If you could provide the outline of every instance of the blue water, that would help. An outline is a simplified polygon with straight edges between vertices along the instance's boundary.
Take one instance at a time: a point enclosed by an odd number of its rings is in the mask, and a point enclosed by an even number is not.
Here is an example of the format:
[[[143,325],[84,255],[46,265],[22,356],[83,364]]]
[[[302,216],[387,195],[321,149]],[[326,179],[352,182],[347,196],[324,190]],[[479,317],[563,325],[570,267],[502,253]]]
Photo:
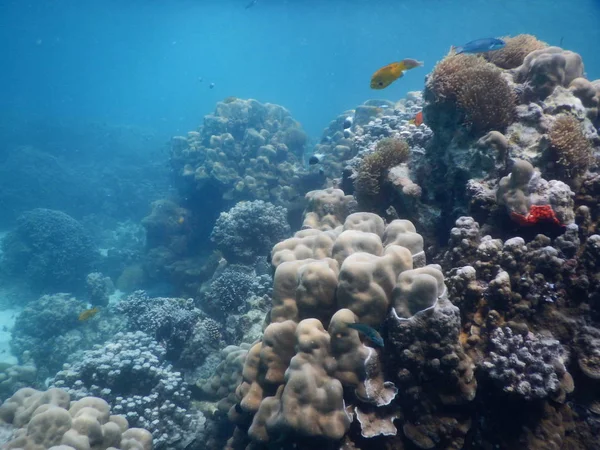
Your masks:
[[[600,78],[600,0],[499,0],[495,1],[471,0],[345,0],[259,0],[253,8],[244,9],[249,0],[141,0],[125,1],[103,0],[62,0],[46,1],[2,0],[0,4],[0,52],[2,59],[0,74],[0,111],[3,117],[48,120],[97,120],[146,127],[166,137],[195,128],[218,101],[229,95],[285,105],[313,137],[317,137],[330,120],[342,111],[373,97],[400,98],[408,91],[422,89],[424,76],[452,45],[482,37],[530,33],[552,44],[558,44],[582,54],[589,79]],[[381,94],[369,90],[369,77],[380,66],[407,57],[425,60],[425,68],[412,71]]]

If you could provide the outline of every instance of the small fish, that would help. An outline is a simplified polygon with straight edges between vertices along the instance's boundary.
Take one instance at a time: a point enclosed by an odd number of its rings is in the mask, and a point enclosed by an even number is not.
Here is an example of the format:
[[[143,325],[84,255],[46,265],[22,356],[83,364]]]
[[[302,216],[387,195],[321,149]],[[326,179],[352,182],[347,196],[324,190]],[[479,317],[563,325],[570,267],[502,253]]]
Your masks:
[[[320,163],[324,157],[326,155],[322,154],[316,153],[309,158],[309,165],[315,165]]]
[[[354,329],[363,334],[370,340],[375,344],[380,347],[384,347],[384,341],[381,335],[375,329],[368,325],[360,323],[347,323],[347,327]]]
[[[474,53],[481,53],[498,50],[504,47],[506,44],[504,40],[496,38],[484,38],[482,39],[478,39],[467,43],[462,46],[452,47],[456,54],[467,53],[473,54]]]
[[[213,89],[215,87],[215,83],[210,83],[209,86],[210,89]]]
[[[259,0],[253,0],[245,6],[245,9],[249,9],[256,5],[258,1]]]
[[[412,124],[416,125],[417,127],[421,125],[423,122],[423,114],[422,112],[418,112],[413,119],[409,120],[409,123]]]
[[[346,117],[343,123],[343,129],[345,130],[351,128],[353,123],[353,119],[352,116],[347,116],[349,117]]]
[[[177,222],[181,225],[182,224],[185,222],[185,218],[182,216],[180,216]]]
[[[95,316],[100,310],[97,306],[93,308],[84,310],[79,314],[78,319],[80,321],[85,321]]]
[[[412,59],[404,59],[404,60],[387,65],[375,72],[371,79],[370,87],[373,89],[384,89],[398,79],[404,76],[404,72],[413,68],[423,66],[423,62]]]

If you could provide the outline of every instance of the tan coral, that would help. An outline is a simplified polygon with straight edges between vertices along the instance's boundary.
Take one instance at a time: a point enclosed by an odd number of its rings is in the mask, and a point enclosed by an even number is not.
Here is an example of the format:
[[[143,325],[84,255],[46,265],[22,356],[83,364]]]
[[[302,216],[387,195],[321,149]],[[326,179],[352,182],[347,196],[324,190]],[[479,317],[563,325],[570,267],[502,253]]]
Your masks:
[[[446,288],[444,282],[444,278],[439,266],[433,265],[403,272],[399,275],[397,284],[393,293],[393,310],[396,318],[403,319],[408,319],[420,312],[434,307],[440,297],[446,293]]]
[[[528,193],[528,184],[534,173],[534,168],[530,163],[524,160],[515,160],[513,168],[510,174],[500,180],[497,192],[497,199],[498,203],[506,206],[510,212],[525,215],[529,212],[529,208],[531,205]]]
[[[274,246],[271,255],[271,259],[273,267],[278,267],[281,263],[285,262],[310,259],[323,259],[332,255],[332,250],[335,238],[335,234],[321,231],[314,229],[308,229],[297,232],[293,237],[280,242]]]
[[[357,319],[354,313],[348,309],[340,309],[334,315],[328,328],[328,332],[331,337],[331,354],[336,359],[337,365],[333,375],[346,387],[351,387],[358,391],[355,393],[361,398],[367,398],[364,382],[366,375],[366,371],[365,362],[369,355],[369,349],[362,344],[358,331],[348,327],[348,324],[357,323]]]
[[[345,410],[342,383],[328,374],[329,369],[336,363],[329,353],[330,337],[317,319],[306,319],[299,323],[296,331],[297,353],[292,359],[286,375],[286,383],[281,395],[281,406],[276,415],[266,423],[269,434],[280,435],[290,431],[302,436],[319,438],[336,441],[341,439],[349,429],[350,419]]]
[[[391,296],[398,274],[406,270],[412,269],[412,256],[410,251],[404,247],[391,245],[386,248],[383,256],[377,256],[366,253],[356,253],[351,255],[345,260],[340,269],[337,297],[339,307],[351,309],[358,317],[360,322],[377,327],[382,323],[389,309]]]
[[[347,217],[344,223],[344,230],[352,230],[361,231],[367,233],[373,233],[382,238],[385,228],[385,224],[382,218],[375,214],[366,212],[352,213]]]
[[[559,47],[548,47],[530,52],[525,58],[522,65],[515,69],[515,78],[518,83],[526,83],[528,88],[533,95],[542,100],[549,96],[557,86],[567,87],[575,79],[583,76],[584,68],[581,56],[579,54],[565,50]]]
[[[17,427],[12,440],[2,447],[8,449],[41,450],[49,449],[88,450],[118,450],[152,450],[152,434],[146,430],[134,428],[129,429],[127,420],[121,416],[110,415],[110,407],[104,400],[94,397],[86,397],[70,404],[69,411],[69,394],[59,389],[54,389],[44,392],[26,388],[18,391],[0,407],[0,417],[5,421]],[[35,411],[30,409],[37,404]]]
[[[257,412],[264,398],[274,393],[284,380],[284,374],[294,353],[296,323],[289,321],[278,323],[272,323],[265,330],[263,341],[256,344],[251,348],[247,355],[242,374],[243,380],[235,393],[240,400],[239,406],[243,412],[253,414]],[[235,419],[235,406],[230,409],[230,418]]]
[[[409,220],[396,219],[387,225],[383,237],[383,243],[385,247],[392,245],[398,245],[406,248],[411,252],[414,267],[421,267],[425,265],[426,261],[424,249],[424,241],[421,235],[417,233],[414,225]]]
[[[271,321],[276,322],[291,320],[298,322],[304,318],[317,317],[327,323],[336,308],[336,289],[339,269],[336,261],[330,258],[319,260],[310,259],[297,261],[284,262],[277,267],[274,277],[272,302]]]
[[[317,190],[308,192],[305,197],[308,201],[303,224],[303,228],[312,228],[322,230],[330,230],[342,225],[349,213],[349,207],[354,198],[349,195],[345,195],[343,191],[339,189],[329,188],[325,190]]]
[[[342,232],[335,242],[332,251],[332,257],[341,265],[346,258],[354,253],[361,252],[368,253],[377,256],[381,256],[383,253],[383,245],[379,235],[374,233],[354,230],[353,229]]]

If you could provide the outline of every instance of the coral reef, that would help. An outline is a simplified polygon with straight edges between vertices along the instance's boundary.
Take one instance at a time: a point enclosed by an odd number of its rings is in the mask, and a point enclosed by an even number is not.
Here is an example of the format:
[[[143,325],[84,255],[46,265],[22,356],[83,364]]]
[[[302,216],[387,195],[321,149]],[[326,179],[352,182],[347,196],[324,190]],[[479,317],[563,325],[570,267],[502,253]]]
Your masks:
[[[475,404],[482,421],[475,443],[482,446],[487,442],[497,443],[503,448],[515,448],[525,442],[534,447],[534,441],[554,429],[547,437],[554,445],[578,448],[594,448],[593,437],[597,426],[593,411],[598,394],[593,384],[598,371],[595,341],[597,334],[597,283],[592,281],[598,274],[598,265],[590,262],[597,257],[597,235],[581,235],[578,225],[571,223],[555,239],[539,234],[528,241],[519,236],[504,241],[483,235],[479,226],[473,219],[464,217],[458,221],[445,260],[449,274],[446,278],[451,298],[459,306],[462,319],[461,343],[478,367],[478,381],[482,387]],[[577,429],[575,435],[568,430]]]
[[[355,195],[361,206],[371,205],[372,208],[377,202],[380,192],[381,186],[390,169],[403,163],[408,159],[410,152],[409,146],[405,141],[395,138],[385,138],[377,143],[376,147],[374,152],[365,156],[362,160],[357,172],[354,184]]]
[[[358,444],[362,439],[385,435],[398,435],[408,441],[419,441],[423,432],[443,442],[463,439],[470,421],[454,409],[473,400],[476,386],[469,357],[462,351],[459,340],[460,320],[458,309],[449,302],[439,266],[425,266],[423,244],[409,221],[393,221],[386,227],[382,218],[372,213],[355,213],[332,217],[343,198],[343,192],[331,190],[309,194],[303,230],[272,248],[272,262],[276,269],[273,284],[273,303],[268,324],[261,340],[250,348],[245,358],[241,384],[236,391],[236,404],[229,409],[229,417],[238,426],[227,447],[240,448],[249,444],[261,448],[271,443],[284,446],[294,442],[304,447],[320,442],[327,446],[344,438]],[[383,331],[385,351],[347,325],[355,323],[368,324]],[[437,379],[424,389],[417,389],[423,376],[433,377]],[[399,432],[393,421],[406,415],[403,431]],[[414,394],[398,396],[398,383]],[[443,364],[430,365],[431,358],[439,358]],[[418,399],[428,406],[414,409]],[[426,420],[430,429],[420,427]],[[456,423],[450,431],[449,420]]]
[[[482,362],[481,366],[491,379],[501,387],[504,392],[520,396],[527,400],[536,399],[541,399],[557,395],[561,390],[561,381],[565,376],[569,380],[562,383],[568,386],[569,391],[562,390],[561,395],[571,392],[573,388],[573,381],[567,371],[565,365],[568,361],[568,355],[557,340],[550,338],[538,337],[531,333],[523,335],[514,333],[509,327],[495,329],[490,336],[491,349],[488,357]]]
[[[200,303],[203,308],[215,318],[223,320],[228,316],[242,308],[242,310],[247,310],[244,304],[247,299],[254,296],[261,296],[269,294],[272,279],[270,275],[265,274],[259,275],[250,267],[238,265],[228,266],[223,270],[216,273],[212,280],[207,286],[206,290],[200,298]]]
[[[170,298],[151,298],[143,291],[136,291],[118,303],[116,310],[126,318],[129,329],[133,331],[141,331],[151,336],[165,347],[168,359],[174,361],[178,359],[193,331],[201,315],[200,311],[195,307],[192,299]]]
[[[486,60],[503,69],[512,69],[521,66],[526,56],[532,52],[538,50],[548,47],[548,44],[539,40],[534,36],[527,34],[521,34],[514,37],[507,36],[500,38],[505,41],[505,47],[495,51],[483,54]]]
[[[577,78],[583,77],[584,68],[581,56],[571,51],[565,50],[559,47],[546,47],[531,52],[524,59],[522,64],[516,68],[514,73],[516,82],[524,85],[523,94],[523,98],[529,100],[544,100],[554,92],[557,87],[562,87],[567,88],[571,82]]]
[[[227,212],[222,212],[216,222],[211,234],[211,239],[230,263],[253,263],[258,256],[267,256],[274,244],[289,236],[290,228],[287,219],[287,209],[260,200],[249,202],[239,202]]]
[[[28,303],[16,319],[12,332],[10,344],[12,352],[23,361],[31,358],[37,368],[37,378],[41,380],[56,373],[73,353],[90,348],[94,345],[101,343],[113,336],[116,331],[124,325],[124,320],[107,309],[104,309],[94,317],[82,322],[78,320],[79,314],[87,308],[86,304],[67,294],[44,295],[37,300]]]
[[[427,122],[436,133],[449,124],[466,125],[473,135],[478,135],[491,130],[502,131],[514,120],[515,114],[516,98],[511,88],[497,67],[478,56],[462,54],[455,55],[451,54],[438,63],[428,78],[425,93],[425,99],[427,103],[435,104],[435,108],[426,109]]]
[[[115,288],[110,278],[98,272],[94,272],[87,275],[86,280],[86,285],[88,293],[88,300],[92,305],[105,306],[109,304],[110,295],[114,292]]]
[[[550,142],[550,151],[549,160],[555,164],[556,175],[563,181],[572,186],[575,186],[581,182],[581,178],[588,169],[592,161],[592,147],[591,143],[584,134],[579,120],[572,116],[558,116],[550,129],[548,135]]]
[[[165,359],[166,352],[163,347],[143,332],[116,334],[113,340],[93,350],[88,350],[75,362],[57,373],[51,385],[65,390],[75,400],[95,395],[108,402],[113,412],[124,416],[130,424],[144,428],[151,431],[155,449],[184,449],[196,442],[200,442],[204,417],[192,408],[190,402],[190,392],[180,373],[174,371]]]
[[[37,369],[29,353],[25,351],[21,356],[22,364],[16,364],[0,363],[0,399],[7,399],[18,390],[25,387],[30,387],[36,384]]]
[[[39,391],[29,388],[22,388],[0,406],[0,420],[14,427],[13,437],[2,447],[8,449],[49,449],[72,450],[87,448],[94,448],[99,450],[116,449],[129,449],[152,450],[152,436],[147,430],[139,428],[130,428],[126,417],[111,414],[111,407],[100,398],[90,396],[71,401],[70,395],[63,390],[53,388],[46,391]]]
[[[77,292],[83,291],[85,284],[85,277],[91,271],[99,256],[88,233],[75,219],[62,212],[46,209],[35,209],[25,213],[18,218],[16,228],[3,239],[2,268],[4,274],[14,280],[25,282],[30,288],[43,293],[53,293],[58,291]]]
[[[406,217],[416,222],[423,235],[435,245],[444,246],[448,231],[458,217],[470,215],[496,235],[506,238],[524,225],[540,231],[574,222],[579,192],[590,185],[600,142],[594,123],[597,116],[596,90],[593,83],[582,78],[583,68],[579,55],[554,47],[547,47],[530,36],[522,35],[512,38],[504,49],[481,56],[451,54],[442,60],[428,77],[424,93],[425,104],[423,108],[425,122],[433,131],[433,138],[427,146],[423,157],[412,162],[410,181],[420,187],[421,194],[412,210],[419,211],[420,220],[409,213]],[[487,109],[489,95],[503,95],[507,108],[498,106],[489,109],[496,123],[474,128],[463,128],[468,113],[464,110],[466,90],[476,91],[480,74],[485,73],[494,74],[502,88],[486,88],[489,94],[472,96],[477,108]],[[387,202],[398,211],[404,212],[406,203],[402,198],[389,197]],[[494,57],[501,67],[513,66],[522,59],[521,65],[507,69],[495,66]],[[510,171],[521,174],[522,179],[511,179]],[[486,112],[480,112],[478,120],[485,120]],[[415,160],[414,148],[410,157]],[[530,168],[521,170],[528,163]]]
[[[209,234],[213,222],[223,210],[242,200],[260,200],[290,209],[308,190],[321,187],[323,180],[305,171],[302,164],[306,136],[299,125],[285,108],[272,104],[263,104],[253,99],[245,100],[236,98],[231,101],[217,103],[215,112],[204,117],[203,125],[196,131],[189,132],[187,136],[176,136],[172,141],[170,160],[173,175],[183,206],[202,216],[202,220],[195,224],[195,232],[203,237]]]

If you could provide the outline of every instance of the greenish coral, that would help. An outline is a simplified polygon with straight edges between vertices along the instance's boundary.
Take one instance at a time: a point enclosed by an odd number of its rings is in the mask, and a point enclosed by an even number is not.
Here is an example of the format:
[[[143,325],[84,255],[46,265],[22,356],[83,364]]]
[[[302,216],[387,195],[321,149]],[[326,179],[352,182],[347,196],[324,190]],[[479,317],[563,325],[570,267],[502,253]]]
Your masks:
[[[364,157],[358,169],[356,178],[354,182],[355,194],[359,202],[364,205],[370,205],[375,204],[380,194],[381,188],[388,171],[392,168],[406,161],[410,154],[410,149],[408,145],[404,140],[396,138],[387,138],[382,140],[378,143],[374,152]]]
[[[577,183],[580,177],[586,172],[590,165],[592,160],[592,146],[590,142],[583,133],[582,128],[578,120],[572,116],[560,116],[556,120],[549,132],[551,158],[554,162],[557,174],[564,181],[569,184]]]
[[[436,66],[429,79],[427,85],[428,90],[433,93],[436,102],[444,102],[452,110],[460,116],[460,121],[469,126],[471,133],[479,134],[492,130],[502,131],[513,121],[516,103],[516,96],[502,75],[502,71],[479,56],[459,54],[447,56]]]

